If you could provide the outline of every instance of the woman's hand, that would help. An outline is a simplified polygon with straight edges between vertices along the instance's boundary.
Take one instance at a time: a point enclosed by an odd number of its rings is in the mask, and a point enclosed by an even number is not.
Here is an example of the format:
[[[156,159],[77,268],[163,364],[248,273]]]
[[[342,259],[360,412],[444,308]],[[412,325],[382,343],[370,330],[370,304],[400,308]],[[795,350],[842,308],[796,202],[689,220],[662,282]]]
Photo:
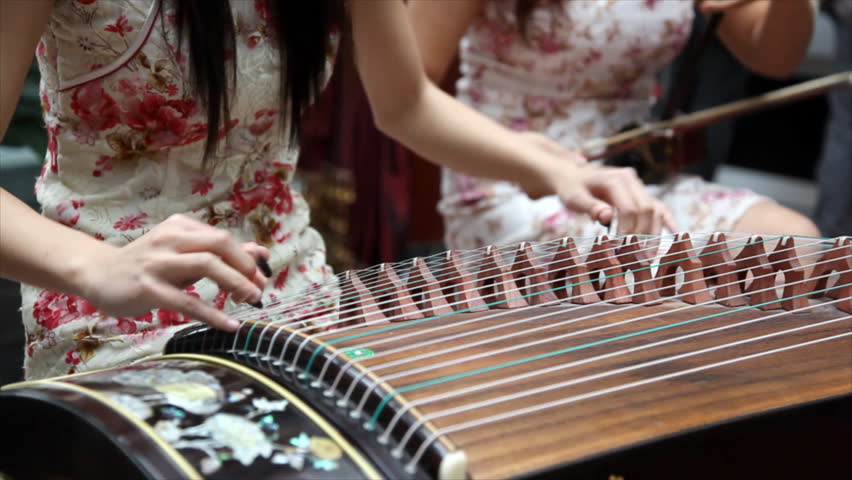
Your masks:
[[[257,264],[265,265],[270,251],[253,243],[240,244],[227,232],[181,216],[173,216],[126,246],[117,247],[41,216],[11,194],[0,188],[0,276],[43,288],[86,298],[105,314],[116,316],[137,316],[155,308],[167,308],[222,329],[235,330],[239,324],[211,305],[186,293],[184,289],[202,278],[211,278],[237,302],[256,303],[267,279],[258,269]]]
[[[262,290],[267,280],[257,266],[259,259],[268,260],[269,250],[254,243],[240,244],[227,232],[176,214],[128,245],[121,247],[102,244],[105,248],[93,249],[89,254],[77,257],[81,295],[106,314],[116,316],[136,316],[155,308],[164,308],[176,311],[220,329],[235,331],[239,323],[203,300],[187,294],[184,289],[204,277],[216,282],[222,290],[229,292],[233,301],[254,304],[260,301]]]
[[[673,232],[679,230],[671,213],[664,204],[646,192],[643,184],[633,168],[614,168],[587,164],[571,166],[554,171],[552,177],[552,186],[568,208],[587,215],[605,225],[609,225],[617,216],[619,234],[644,234],[659,235],[664,226]]]
[[[405,6],[401,1],[351,2],[351,14],[356,52],[382,51],[382,55],[356,55],[356,61],[378,128],[425,158],[473,176],[514,181],[531,194],[558,194],[568,206],[605,223],[611,222],[617,208],[620,233],[659,233],[663,225],[674,227],[670,214],[659,202],[648,195],[633,171],[584,165],[582,156],[569,151],[542,137],[529,134],[516,134],[451,98],[428,81],[423,69],[416,39],[408,22]]]
[[[677,230],[673,217],[667,207],[658,200],[647,193],[642,182],[633,168],[615,168],[592,165],[582,154],[565,148],[548,137],[532,132],[517,133],[517,142],[525,143],[544,159],[541,164],[545,171],[538,177],[546,179],[544,183],[521,185],[525,192],[533,198],[556,193],[568,207],[575,211],[586,214],[604,224],[609,225],[618,213],[618,234],[660,234],[664,226],[671,231]]]

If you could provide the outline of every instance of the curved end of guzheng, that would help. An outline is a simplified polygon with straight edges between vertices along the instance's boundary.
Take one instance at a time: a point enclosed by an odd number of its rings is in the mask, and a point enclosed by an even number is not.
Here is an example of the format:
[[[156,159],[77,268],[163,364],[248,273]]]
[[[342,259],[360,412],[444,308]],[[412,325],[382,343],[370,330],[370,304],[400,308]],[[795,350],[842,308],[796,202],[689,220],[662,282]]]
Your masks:
[[[91,402],[70,409],[92,429],[136,426],[142,431],[132,448],[161,450],[147,463],[187,474],[280,478],[493,478],[542,476],[552,478],[734,478],[847,477],[852,389],[852,243],[848,237],[832,239],[686,233],[661,237],[604,236],[445,253],[341,274],[334,283],[318,285],[262,309],[231,312],[243,324],[236,333],[223,333],[201,325],[182,330],[169,343],[165,357],[122,368],[12,387],[0,400],[37,397],[46,389],[63,405]],[[218,429],[243,426],[236,442]],[[93,401],[109,407],[90,410]],[[73,389],[74,397],[55,393]]]
[[[273,380],[234,362],[210,356],[186,354],[165,356],[125,367],[7,385],[0,393],[0,424],[11,439],[0,451],[0,471],[12,478],[25,478],[228,479],[241,477],[255,479],[425,478],[425,474],[409,475],[401,468],[394,469],[356,445],[358,439],[336,428],[311,406]]]
[[[263,332],[262,324],[245,326],[236,335],[219,332],[205,326],[191,327],[179,333],[168,343],[167,353],[175,355],[204,351],[205,355],[228,359],[269,377],[313,408],[371,459],[384,477],[391,478],[435,478],[443,480],[462,479],[466,477],[466,455],[445,438],[434,438],[434,428],[427,422],[423,422],[419,411],[406,403],[404,398],[388,395],[388,387],[373,381],[375,377],[362,369],[350,369],[351,361],[362,353],[305,341],[317,330],[309,327],[304,333],[295,328],[285,328],[278,337]],[[412,432],[406,449],[400,448],[396,440],[403,437],[408,431]],[[326,378],[335,380],[333,385],[318,381],[319,371]],[[412,456],[419,454],[420,459],[415,464],[411,462]],[[291,348],[283,348],[289,335]],[[395,427],[387,429],[392,421]]]
[[[415,476],[492,478],[574,468],[601,455],[733,419],[849,394],[849,383],[827,381],[812,386],[817,376],[763,367],[764,361],[798,362],[798,352],[819,349],[841,354],[831,359],[820,355],[820,376],[848,374],[849,354],[842,354],[852,312],[852,272],[850,240],[683,233],[660,238],[606,236],[447,253],[343,274],[328,294],[317,289],[270,306],[254,318],[249,313],[237,334],[226,334],[199,326],[178,334],[168,346],[170,352],[198,352],[230,358],[267,375],[301,396],[341,430],[351,434],[372,459]],[[639,429],[626,417],[603,442],[589,427],[602,428],[625,414],[610,398],[625,398],[625,411],[636,413],[638,425],[649,422],[655,427]],[[678,392],[697,401],[687,406],[670,389],[681,382],[708,388]],[[724,403],[700,423],[694,413],[716,402]],[[746,387],[758,389],[753,402],[739,402],[738,391]],[[809,393],[794,395],[775,391],[779,381]],[[643,395],[651,395],[665,406],[655,411]],[[654,416],[665,409],[674,418]],[[743,378],[753,377],[754,385],[743,384]],[[747,369],[761,366],[761,376]]]

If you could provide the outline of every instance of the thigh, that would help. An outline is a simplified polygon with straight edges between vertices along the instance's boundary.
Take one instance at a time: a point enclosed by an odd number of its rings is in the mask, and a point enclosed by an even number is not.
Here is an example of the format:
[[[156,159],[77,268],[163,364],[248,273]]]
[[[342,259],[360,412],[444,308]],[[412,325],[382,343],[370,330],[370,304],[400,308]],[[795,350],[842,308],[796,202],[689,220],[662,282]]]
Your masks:
[[[606,229],[586,216],[568,210],[556,196],[549,196],[533,200],[523,193],[519,192],[512,195],[502,195],[481,203],[477,208],[442,209],[445,222],[445,241],[448,247],[454,249],[472,249],[490,245],[506,245],[519,243],[524,241],[539,242],[569,236],[576,237],[596,235],[605,233]]]
[[[771,235],[786,235],[819,236],[820,232],[814,224],[806,217],[797,212],[769,200],[759,202],[748,208],[735,224],[732,231]]]
[[[695,176],[682,176],[676,177],[671,183],[661,187],[653,186],[647,187],[650,193],[658,197],[671,211],[680,231],[699,233],[728,232],[741,231],[737,230],[739,222],[751,207],[768,199],[746,189],[735,189],[705,181]]]

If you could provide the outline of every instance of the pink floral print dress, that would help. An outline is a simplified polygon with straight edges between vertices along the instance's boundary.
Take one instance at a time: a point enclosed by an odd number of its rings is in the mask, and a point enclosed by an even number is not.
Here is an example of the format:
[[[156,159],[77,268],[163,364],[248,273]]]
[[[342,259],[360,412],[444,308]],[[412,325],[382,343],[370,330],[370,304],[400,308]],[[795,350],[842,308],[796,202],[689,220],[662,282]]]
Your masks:
[[[647,120],[656,98],[656,74],[672,61],[688,39],[693,18],[693,2],[684,0],[564,0],[555,4],[544,0],[531,14],[525,40],[521,34],[514,14],[517,0],[488,0],[483,11],[467,31],[461,43],[461,78],[457,85],[458,99],[514,130],[541,132],[569,148],[578,148],[584,141],[609,136],[629,124]],[[605,227],[564,207],[555,196],[532,200],[511,183],[477,179],[444,168],[442,179],[442,199],[438,207],[445,220],[446,242],[450,248],[473,248],[485,245],[551,239],[567,235],[584,236],[605,233]],[[726,188],[689,176],[680,176],[668,184],[645,187],[670,207],[681,230],[698,232],[729,231],[749,207],[764,199],[751,192]]]
[[[44,215],[114,245],[125,245],[171,215],[179,213],[231,231],[240,241],[255,241],[270,248],[274,275],[263,297],[265,303],[332,278],[321,237],[310,227],[307,202],[290,187],[299,150],[287,141],[289,130],[269,93],[277,91],[279,75],[278,51],[268,21],[268,0],[233,0],[236,36],[237,86],[231,109],[231,122],[221,130],[219,147],[207,168],[201,168],[207,117],[190,91],[186,51],[179,51],[172,0],[57,0],[49,26],[37,47],[44,117],[50,141],[45,166],[34,187]],[[27,336],[25,368],[27,378],[39,378],[125,364],[159,353],[170,336],[193,321],[175,312],[160,309],[132,319],[105,316],[84,299],[24,285],[22,312]],[[188,293],[213,302],[218,308],[232,311],[237,307],[214,283],[204,280],[188,288]],[[336,45],[336,35],[329,34],[329,72]]]

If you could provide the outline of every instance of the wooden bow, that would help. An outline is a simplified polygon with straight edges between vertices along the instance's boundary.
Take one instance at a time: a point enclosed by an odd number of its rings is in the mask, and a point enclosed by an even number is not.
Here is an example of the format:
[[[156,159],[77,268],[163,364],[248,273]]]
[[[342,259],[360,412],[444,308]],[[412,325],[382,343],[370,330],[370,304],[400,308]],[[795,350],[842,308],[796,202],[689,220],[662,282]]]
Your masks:
[[[758,111],[815,96],[836,88],[852,87],[852,71],[846,71],[772,91],[764,94],[696,112],[678,116],[672,119],[648,124],[605,138],[592,140],[584,143],[581,148],[588,160],[611,156],[639,146],[653,142],[661,138],[672,137],[679,133],[703,127],[719,121]]]

